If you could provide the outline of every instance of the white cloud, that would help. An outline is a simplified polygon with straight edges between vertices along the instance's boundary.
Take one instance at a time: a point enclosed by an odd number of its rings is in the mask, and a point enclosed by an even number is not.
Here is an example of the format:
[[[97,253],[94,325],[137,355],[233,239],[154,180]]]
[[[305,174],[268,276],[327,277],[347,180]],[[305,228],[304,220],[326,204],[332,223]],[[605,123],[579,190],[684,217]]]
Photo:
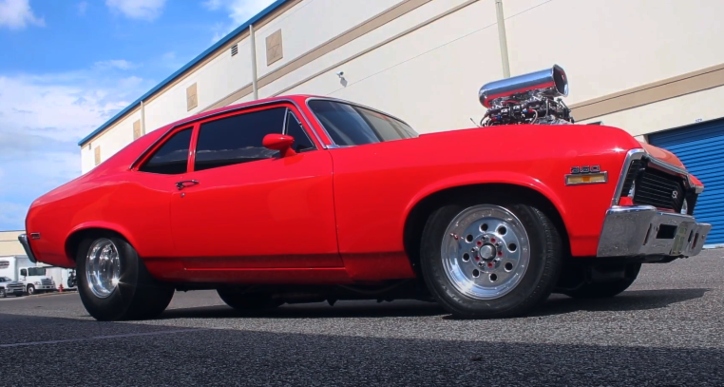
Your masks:
[[[85,15],[87,10],[88,5],[89,5],[87,1],[81,1],[76,5],[77,9],[79,15]]]
[[[94,67],[87,70],[55,74],[27,75],[0,75],[0,229],[23,229],[25,212],[34,199],[52,189],[80,175],[81,170],[80,151],[77,142],[106,121],[147,89],[150,83],[136,76],[117,78],[110,77],[107,69]]]
[[[165,4],[166,0],[106,0],[106,4],[110,9],[121,12],[123,14],[127,17],[134,19],[152,20],[156,18],[160,15]]]
[[[0,27],[6,27],[15,30],[24,28],[29,24],[40,26],[44,26],[45,22],[43,18],[35,15],[30,5],[29,0],[0,0]]]
[[[107,60],[105,61],[100,61],[95,63],[95,66],[99,68],[114,68],[122,70],[128,70],[136,67],[134,64],[126,60]]]
[[[0,227],[3,225],[10,225],[13,227],[1,228],[0,231],[17,230],[25,230],[25,219],[27,212],[27,206],[13,202],[0,201]]]
[[[210,10],[214,11],[222,9],[229,12],[229,17],[236,23],[240,24],[246,21],[273,3],[273,0],[208,0],[203,2],[203,6]]]
[[[232,20],[228,23],[218,23],[213,27],[214,33],[213,41],[217,41],[230,32],[273,3],[275,0],[207,0],[202,3],[204,7],[211,11],[217,11],[222,10],[228,13],[228,17]]]
[[[66,84],[58,81],[63,80],[70,75],[62,74],[54,83],[52,77],[31,77],[27,76],[11,77],[0,77],[0,90],[4,90],[0,97],[0,119],[3,129],[12,128],[25,135],[43,135],[60,141],[72,139],[78,140],[91,131],[113,112],[126,106],[130,100],[119,97],[108,88]]]

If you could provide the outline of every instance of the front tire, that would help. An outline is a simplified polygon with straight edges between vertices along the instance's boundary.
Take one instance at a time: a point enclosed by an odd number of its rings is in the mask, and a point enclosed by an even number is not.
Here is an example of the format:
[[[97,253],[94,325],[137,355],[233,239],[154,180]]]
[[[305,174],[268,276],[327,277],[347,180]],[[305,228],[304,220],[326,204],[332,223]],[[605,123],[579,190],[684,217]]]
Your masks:
[[[134,248],[125,239],[112,235],[105,235],[82,241],[76,259],[77,268],[76,275],[78,290],[81,300],[89,314],[97,320],[106,321],[144,319],[154,318],[165,310],[174,295],[174,288],[158,283],[150,274]]]
[[[444,205],[431,214],[423,231],[421,247],[421,266],[424,279],[431,292],[444,308],[457,318],[496,318],[513,317],[525,315],[548,298],[557,282],[562,263],[562,244],[559,232],[549,217],[542,210],[530,205],[502,198],[483,202],[469,200],[464,203],[452,203]]]

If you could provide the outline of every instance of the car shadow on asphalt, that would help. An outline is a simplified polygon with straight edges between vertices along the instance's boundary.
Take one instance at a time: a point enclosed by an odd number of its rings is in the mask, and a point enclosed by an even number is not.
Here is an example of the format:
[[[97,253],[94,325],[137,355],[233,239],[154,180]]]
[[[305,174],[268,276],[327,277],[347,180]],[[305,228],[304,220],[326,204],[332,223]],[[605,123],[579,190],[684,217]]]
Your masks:
[[[641,311],[667,308],[672,304],[685,302],[703,297],[707,291],[712,290],[707,288],[690,288],[687,289],[630,290],[613,297],[596,299],[576,299],[558,294],[553,295],[539,308],[529,316],[545,316],[567,314],[581,311],[592,312],[616,312]]]
[[[455,320],[442,307],[433,302],[401,301],[378,303],[374,301],[341,301],[331,307],[326,303],[317,303],[286,305],[272,310],[260,312],[245,312],[237,311],[225,305],[219,305],[187,308],[167,309],[158,319],[196,318],[200,319],[211,318],[225,318],[256,317],[286,319],[325,318],[371,318],[440,316],[445,319]],[[704,288],[682,289],[632,290],[611,298],[595,299],[575,299],[557,294],[552,295],[545,303],[526,317],[537,317],[561,315],[583,311],[590,312],[622,312],[651,310],[666,308],[673,304],[701,298],[711,289]]]
[[[219,305],[203,307],[168,309],[158,319],[195,318],[224,318],[255,317],[288,319],[321,318],[373,318],[396,317],[420,317],[440,315],[446,314],[445,310],[436,303],[426,302],[413,302],[400,300],[392,302],[377,303],[373,301],[341,301],[330,307],[327,303],[287,304],[273,310],[254,312],[244,312],[235,310],[225,305]]]
[[[724,352],[721,348],[668,346],[657,342],[650,346],[630,345],[605,341],[606,330],[568,330],[561,342],[550,342],[544,331],[524,341],[505,342],[505,335],[492,335],[488,338],[475,331],[468,332],[466,340],[444,338],[446,332],[422,331],[410,332],[411,338],[394,337],[409,332],[394,332],[394,326],[381,327],[376,336],[352,329],[334,335],[307,324],[314,333],[285,332],[276,330],[247,330],[242,327],[223,329],[187,328],[170,325],[137,323],[133,324],[49,317],[4,315],[0,312],[0,321],[6,329],[0,339],[0,352],[7,359],[18,359],[37,352],[45,356],[31,361],[20,361],[1,367],[3,386],[66,385],[153,386],[157,385],[196,386],[270,385],[391,386],[565,386],[723,386],[724,378],[720,365]],[[712,345],[716,345],[716,332],[701,332],[712,337]],[[597,337],[587,342],[587,333]],[[532,324],[530,330],[541,329]]]

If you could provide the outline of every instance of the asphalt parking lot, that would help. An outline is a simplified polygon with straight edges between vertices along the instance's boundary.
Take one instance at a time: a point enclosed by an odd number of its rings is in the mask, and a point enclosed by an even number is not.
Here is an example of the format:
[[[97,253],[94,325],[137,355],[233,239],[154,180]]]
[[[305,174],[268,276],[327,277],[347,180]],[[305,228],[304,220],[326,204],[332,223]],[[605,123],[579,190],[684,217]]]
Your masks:
[[[630,290],[613,299],[585,302],[554,294],[534,316],[515,319],[476,321],[453,321],[435,304],[399,301],[380,304],[373,302],[338,302],[333,308],[323,304],[285,306],[262,316],[248,317],[236,313],[222,303],[214,291],[177,293],[168,310],[157,320],[140,322],[100,323],[88,317],[76,293],[0,299],[0,378],[3,386],[49,385],[136,385],[151,386],[210,385],[361,386],[433,385],[490,386],[541,385],[572,386],[724,386],[724,311],[724,250],[706,250],[701,256],[662,265],[645,265],[639,278]]]

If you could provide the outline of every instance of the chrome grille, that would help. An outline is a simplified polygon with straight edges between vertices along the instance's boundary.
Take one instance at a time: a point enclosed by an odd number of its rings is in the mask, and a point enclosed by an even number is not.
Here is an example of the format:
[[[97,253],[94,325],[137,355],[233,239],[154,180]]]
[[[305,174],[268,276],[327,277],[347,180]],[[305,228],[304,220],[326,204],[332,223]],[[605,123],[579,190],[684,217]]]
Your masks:
[[[646,159],[639,159],[632,162],[623,184],[622,196],[627,196],[635,181],[635,191],[633,199],[633,203],[637,205],[651,205],[664,210],[669,210],[677,212],[681,211],[684,201],[687,200],[688,214],[692,216],[698,195],[693,190],[687,189],[682,177],[647,165]]]
[[[635,204],[645,204],[652,205],[659,208],[672,210],[678,212],[681,210],[685,195],[685,191],[683,185],[683,179],[667,173],[652,169],[645,169],[639,176],[636,182],[636,188],[633,200]]]

